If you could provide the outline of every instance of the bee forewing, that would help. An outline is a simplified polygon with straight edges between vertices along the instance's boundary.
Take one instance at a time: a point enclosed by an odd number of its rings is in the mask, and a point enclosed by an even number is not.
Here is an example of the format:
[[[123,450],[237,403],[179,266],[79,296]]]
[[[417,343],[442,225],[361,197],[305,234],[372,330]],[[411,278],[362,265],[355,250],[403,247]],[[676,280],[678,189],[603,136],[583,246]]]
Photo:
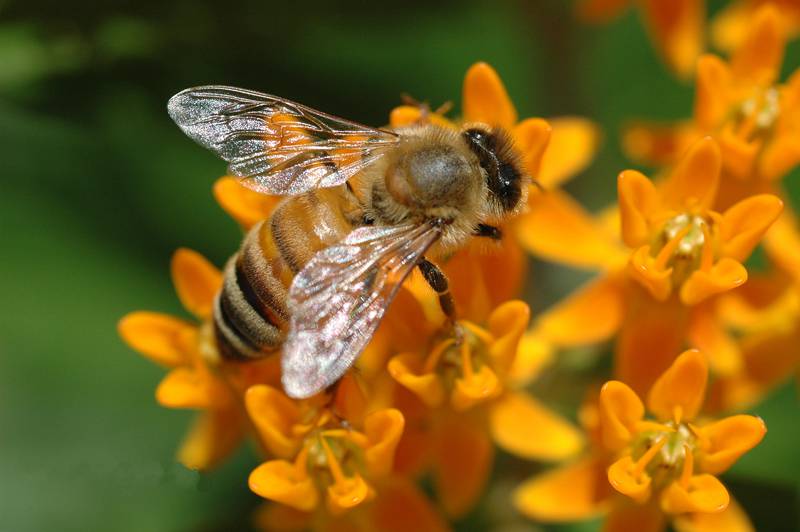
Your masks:
[[[302,398],[314,395],[339,379],[364,349],[376,330],[387,308],[404,280],[430,247],[440,237],[441,231],[437,226],[425,224],[416,226],[378,227],[369,226],[355,229],[341,243],[318,252],[296,276],[290,290],[288,304],[291,316],[289,334],[283,346],[282,361],[282,380],[285,391],[291,397]]]
[[[188,136],[203,146],[213,151],[229,163],[229,172],[240,177],[246,186],[266,194],[298,194],[312,189],[340,185],[386,153],[384,148],[396,143],[400,138],[392,132],[373,128],[327,114],[281,98],[252,91],[222,86],[204,86],[185,90],[172,97],[167,106],[171,117]]]

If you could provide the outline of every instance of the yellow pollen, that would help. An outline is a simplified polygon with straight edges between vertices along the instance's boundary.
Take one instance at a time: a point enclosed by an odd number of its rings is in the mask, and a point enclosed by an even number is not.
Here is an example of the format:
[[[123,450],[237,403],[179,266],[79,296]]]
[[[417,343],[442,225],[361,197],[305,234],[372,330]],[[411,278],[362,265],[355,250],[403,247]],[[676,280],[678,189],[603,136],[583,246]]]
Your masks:
[[[771,87],[744,101],[739,108],[738,135],[744,138],[750,138],[755,135],[760,134],[772,128],[779,116],[780,112],[780,93],[775,87]]]

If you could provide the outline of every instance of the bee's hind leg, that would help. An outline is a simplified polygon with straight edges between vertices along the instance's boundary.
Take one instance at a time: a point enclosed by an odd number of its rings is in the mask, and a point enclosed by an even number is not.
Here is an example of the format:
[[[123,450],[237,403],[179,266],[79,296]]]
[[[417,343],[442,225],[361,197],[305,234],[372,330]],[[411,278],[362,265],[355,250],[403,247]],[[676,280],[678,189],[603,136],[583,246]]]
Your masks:
[[[460,328],[457,324],[456,319],[456,311],[454,299],[449,289],[449,284],[446,275],[435,264],[424,258],[417,264],[420,270],[429,286],[438,294],[439,303],[441,308],[447,319],[447,327],[452,330],[457,341],[459,344],[462,336]]]

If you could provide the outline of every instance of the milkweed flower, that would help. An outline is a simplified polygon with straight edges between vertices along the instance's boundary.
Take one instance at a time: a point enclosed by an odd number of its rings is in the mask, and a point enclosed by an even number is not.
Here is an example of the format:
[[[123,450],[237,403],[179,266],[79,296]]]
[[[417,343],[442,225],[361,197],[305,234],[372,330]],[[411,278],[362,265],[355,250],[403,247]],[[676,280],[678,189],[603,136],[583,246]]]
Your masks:
[[[720,183],[721,155],[717,144],[708,137],[694,144],[663,182],[657,185],[637,171],[623,171],[618,178],[619,213],[622,240],[632,250],[626,263],[621,264],[612,255],[601,277],[539,317],[530,336],[555,345],[566,346],[597,342],[618,334],[615,356],[615,374],[639,392],[646,390],[671,361],[674,353],[687,343],[705,352],[715,373],[725,375],[739,370],[743,362],[733,339],[718,316],[718,296],[744,284],[748,275],[743,263],[782,210],[782,202],[776,196],[765,194],[748,197],[721,213],[713,210]]]
[[[518,342],[528,325],[529,313],[527,305],[520,301],[509,301],[492,310],[485,327],[462,319],[458,325],[463,332],[462,338],[434,335],[428,349],[397,354],[389,360],[388,371],[405,392],[412,393],[406,400],[414,422],[403,452],[421,469],[432,468],[434,483],[445,510],[451,515],[458,516],[469,510],[483,490],[492,464],[494,452],[492,441],[507,452],[533,459],[558,460],[575,454],[583,445],[582,438],[571,424],[530,396],[514,388],[510,371],[521,348]]]
[[[595,428],[592,453],[584,459],[527,481],[518,488],[514,500],[518,509],[530,518],[554,521],[578,520],[597,515],[606,515],[604,530],[664,530],[669,520],[679,530],[751,530],[749,521],[717,477],[762,440],[767,428],[759,417],[736,415],[713,421],[699,418],[708,378],[706,358],[694,349],[680,355],[653,384],[647,396],[647,407],[654,419],[646,417],[644,403],[630,387],[619,381],[608,381],[601,390],[592,421]]]
[[[222,282],[221,272],[199,254],[187,249],[179,249],[172,258],[172,277],[179,297],[185,308],[199,320],[195,323],[161,313],[141,311],[130,313],[121,320],[118,327],[121,337],[133,348],[149,359],[171,369],[156,389],[156,400],[165,407],[195,409],[203,411],[178,451],[178,459],[190,469],[207,469],[215,465],[231,453],[247,433],[248,423],[239,396],[251,382],[278,382],[278,367],[273,359],[246,366],[224,364],[219,359],[212,335],[211,315],[212,301]]]
[[[603,23],[617,16],[630,6],[637,6],[640,10],[644,23],[657,50],[667,64],[675,73],[684,78],[690,77],[693,72],[695,61],[704,48],[705,14],[705,0],[582,0],[578,5],[578,14],[585,20],[595,23]]]
[[[306,400],[292,400],[277,388],[267,385],[257,385],[250,388],[245,397],[247,410],[265,447],[276,458],[263,463],[250,474],[249,484],[252,490],[261,496],[306,512],[314,511],[324,499],[329,514],[340,514],[374,498],[375,490],[367,478],[387,476],[392,470],[395,449],[403,431],[404,417],[397,409],[389,408],[366,411],[366,398],[353,378],[348,376],[338,385],[333,395],[324,392]]]
[[[728,3],[721,11],[714,16],[710,26],[711,41],[714,46],[724,51],[735,50],[746,37],[755,15],[762,6],[770,4],[776,7],[780,13],[780,18],[786,32],[792,37],[796,36],[800,27],[800,3],[796,0],[737,0]]]

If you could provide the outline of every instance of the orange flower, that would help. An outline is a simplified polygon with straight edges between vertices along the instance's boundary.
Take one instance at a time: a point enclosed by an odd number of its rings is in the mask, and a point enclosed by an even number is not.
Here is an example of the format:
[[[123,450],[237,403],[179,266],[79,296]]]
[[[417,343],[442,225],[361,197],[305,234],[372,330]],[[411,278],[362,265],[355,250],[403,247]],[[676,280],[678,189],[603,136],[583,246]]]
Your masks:
[[[554,521],[580,520],[607,512],[604,530],[664,530],[667,519],[675,519],[675,526],[682,530],[719,530],[718,526],[724,524],[744,530],[752,529],[745,514],[732,502],[726,489],[716,477],[761,441],[766,431],[763,420],[752,416],[738,415],[711,422],[695,420],[703,401],[708,373],[704,357],[694,349],[680,355],[653,385],[648,394],[647,406],[657,419],[645,419],[645,406],[634,392],[620,381],[610,381],[602,388],[593,423],[596,428],[593,452],[583,460],[527,481],[515,492],[515,505],[531,518]],[[603,489],[603,476],[617,494]]]
[[[696,60],[704,47],[704,36],[705,2],[701,0],[582,0],[578,5],[579,14],[587,21],[601,23],[615,17],[632,4],[639,7],[645,24],[658,51],[671,69],[681,77],[688,78],[693,72]]]
[[[639,392],[646,390],[671,361],[674,353],[686,343],[703,350],[716,374],[728,375],[741,369],[741,354],[718,316],[717,296],[743,284],[748,276],[743,264],[765,232],[781,213],[782,202],[773,195],[758,195],[743,200],[722,213],[712,210],[718,189],[721,163],[719,149],[713,140],[707,138],[696,142],[659,188],[638,172],[629,170],[621,173],[618,180],[619,206],[622,240],[633,249],[626,266],[621,266],[611,257],[604,276],[538,318],[531,337],[558,346],[579,345],[603,340],[619,332],[616,354],[616,374]]]
[[[388,366],[389,374],[414,397],[406,396],[407,408],[415,422],[404,442],[406,459],[417,463],[416,468],[421,470],[427,463],[433,470],[434,482],[445,509],[450,515],[459,516],[469,510],[482,492],[489,473],[494,453],[490,436],[498,446],[509,452],[532,459],[557,460],[572,455],[582,447],[582,440],[571,425],[531,397],[513,389],[510,371],[520,349],[519,341],[528,324],[529,312],[527,305],[520,301],[511,301],[497,307],[489,316],[487,329],[466,320],[458,323],[464,335],[458,342],[451,337],[433,338],[433,346],[429,351],[400,353],[391,359]]]
[[[737,49],[746,37],[759,8],[768,4],[775,6],[780,11],[780,19],[787,34],[795,37],[800,29],[800,2],[796,0],[738,0],[728,3],[714,18],[710,27],[711,40],[714,46],[728,52]]]
[[[711,134],[718,142],[722,151],[724,171],[716,208],[725,208],[745,197],[762,192],[775,192],[774,184],[800,162],[800,83],[800,75],[792,75],[785,84],[777,84],[786,43],[779,12],[774,6],[766,5],[759,9],[752,20],[748,20],[748,33],[728,64],[714,54],[701,57],[697,65],[697,81],[693,122],[685,122],[672,127],[639,125],[626,133],[625,149],[634,159],[661,164],[672,163],[697,137]]]
[[[172,258],[172,277],[179,297],[185,308],[199,319],[201,323],[195,324],[168,315],[152,312],[140,311],[129,314],[120,321],[118,326],[121,337],[134,349],[155,362],[172,369],[156,389],[156,400],[165,407],[199,409],[203,411],[178,452],[178,459],[191,469],[206,469],[212,467],[232,452],[247,431],[247,423],[237,393],[255,380],[276,381],[278,377],[276,361],[270,360],[248,366],[229,366],[221,364],[212,337],[211,312],[212,301],[222,282],[221,273],[197,252],[180,248]]]
[[[324,497],[328,512],[337,515],[372,499],[376,494],[370,479],[388,475],[392,470],[395,449],[403,431],[404,417],[397,409],[388,408],[366,411],[366,398],[354,378],[349,376],[338,384],[335,395],[323,393],[303,401],[292,400],[278,389],[267,385],[257,385],[250,388],[245,397],[247,410],[265,447],[277,458],[263,463],[250,474],[249,487],[258,495],[305,512],[315,511]]]

